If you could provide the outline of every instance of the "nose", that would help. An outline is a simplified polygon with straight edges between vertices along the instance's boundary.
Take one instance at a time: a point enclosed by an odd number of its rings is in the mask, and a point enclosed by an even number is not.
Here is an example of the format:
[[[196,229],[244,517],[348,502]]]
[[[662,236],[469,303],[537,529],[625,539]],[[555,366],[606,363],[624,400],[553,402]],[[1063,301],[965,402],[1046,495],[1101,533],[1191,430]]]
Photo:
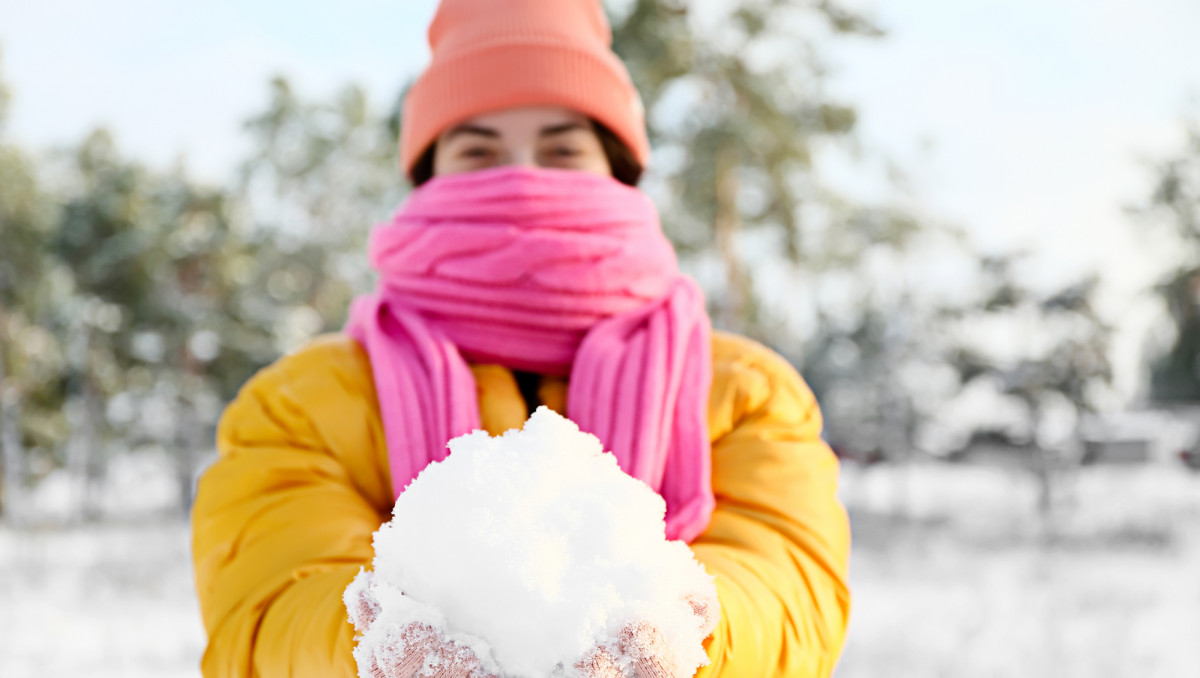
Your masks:
[[[523,146],[516,148],[510,149],[504,165],[509,166],[532,168],[538,168],[538,164],[535,149],[531,146]]]
[[[538,167],[538,157],[531,152],[518,152],[518,154],[510,154],[508,162],[504,163],[506,166],[515,167],[523,167],[534,168]]]

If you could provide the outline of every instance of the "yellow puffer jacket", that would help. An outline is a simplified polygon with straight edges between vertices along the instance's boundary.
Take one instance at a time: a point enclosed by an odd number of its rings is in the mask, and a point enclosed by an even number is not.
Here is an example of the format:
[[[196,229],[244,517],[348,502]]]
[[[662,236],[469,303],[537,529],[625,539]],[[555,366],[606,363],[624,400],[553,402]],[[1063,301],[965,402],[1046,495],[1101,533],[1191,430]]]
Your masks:
[[[193,513],[193,553],[198,593],[209,643],[201,665],[206,678],[238,676],[324,678],[354,677],[353,633],[341,601],[342,592],[360,568],[372,562],[371,534],[388,518],[393,504],[383,432],[367,354],[351,339],[331,334],[264,370],[249,381],[223,415],[218,432],[219,459],[201,477]],[[823,677],[831,674],[842,647],[848,616],[847,569],[850,527],[837,495],[838,461],[820,438],[821,416],[812,393],[791,366],[769,350],[746,339],[719,334],[714,337],[714,379],[709,411],[716,506],[709,528],[691,545],[699,561],[714,575],[722,608],[721,623],[706,644],[712,663],[697,675]],[[483,428],[494,434],[522,425],[527,410],[512,373],[498,366],[475,366]],[[546,380],[538,394],[545,404],[562,412],[564,383]]]

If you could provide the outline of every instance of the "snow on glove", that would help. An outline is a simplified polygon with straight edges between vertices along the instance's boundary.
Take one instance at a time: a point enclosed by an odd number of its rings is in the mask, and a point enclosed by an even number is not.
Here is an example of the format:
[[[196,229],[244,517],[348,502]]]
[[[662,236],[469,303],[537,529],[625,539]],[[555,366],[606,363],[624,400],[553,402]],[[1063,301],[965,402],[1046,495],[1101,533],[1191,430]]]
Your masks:
[[[481,669],[479,660],[470,650],[445,639],[441,633],[431,625],[415,622],[403,627],[391,642],[371,650],[356,648],[355,655],[361,678],[415,678],[428,665],[425,675],[435,678],[497,678]],[[575,673],[582,678],[685,678],[674,671],[675,657],[659,630],[651,624],[640,622],[627,625],[614,643],[598,647],[574,665]],[[362,571],[346,590],[345,600],[351,622],[360,636],[365,634],[379,613],[381,605],[369,594],[372,572]],[[718,621],[719,604],[690,595],[687,601],[705,638],[712,633]]]
[[[478,657],[471,650],[446,639],[441,632],[429,624],[414,622],[402,627],[384,643],[369,648],[359,643],[354,652],[360,678],[414,678],[418,676],[433,678],[498,678],[482,670]],[[380,612],[380,606],[369,591],[373,573],[362,570],[347,588],[344,596],[349,618],[360,638],[366,634]]]
[[[633,623],[623,629],[614,646],[599,646],[573,666],[583,678],[683,678],[674,668],[677,664],[675,657],[660,631],[649,623]],[[705,638],[714,631],[719,620],[719,604],[694,596],[688,596],[687,601],[697,618],[697,622]],[[627,672],[622,666],[629,667]]]

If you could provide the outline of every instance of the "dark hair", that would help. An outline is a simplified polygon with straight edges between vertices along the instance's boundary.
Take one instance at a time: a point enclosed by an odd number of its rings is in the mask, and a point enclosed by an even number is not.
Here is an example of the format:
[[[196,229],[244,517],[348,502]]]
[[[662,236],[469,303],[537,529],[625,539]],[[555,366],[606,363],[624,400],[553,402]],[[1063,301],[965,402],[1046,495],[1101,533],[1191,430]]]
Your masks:
[[[628,146],[623,142],[609,129],[593,119],[592,124],[607,158],[614,178],[628,186],[637,186],[644,169]],[[408,176],[415,187],[419,187],[434,176],[434,162],[436,151],[436,139],[418,158]]]

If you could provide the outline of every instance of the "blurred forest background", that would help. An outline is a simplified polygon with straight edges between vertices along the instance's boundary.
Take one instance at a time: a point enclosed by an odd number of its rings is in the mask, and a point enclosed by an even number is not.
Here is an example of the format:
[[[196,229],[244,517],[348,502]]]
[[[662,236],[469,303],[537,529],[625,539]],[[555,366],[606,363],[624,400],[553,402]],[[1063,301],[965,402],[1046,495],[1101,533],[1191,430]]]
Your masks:
[[[757,338],[793,361],[816,392],[826,419],[826,437],[844,462],[844,491],[856,531],[855,577],[861,605],[840,675],[1120,675],[1183,675],[1200,664],[1194,636],[1200,603],[1199,481],[1196,439],[1200,408],[1200,121],[1184,122],[1187,142],[1174,154],[1146,164],[1144,200],[1128,209],[1129,228],[1154,229],[1178,245],[1148,296],[1161,305],[1163,330],[1146,341],[1144,387],[1132,403],[1113,394],[1110,347],[1113,326],[1095,307],[1100,270],[1053,290],[1034,289],[1020,275],[1026,252],[983,252],[963,230],[927,214],[903,190],[903,167],[892,167],[893,199],[870,202],[844,194],[822,180],[816,147],[857,145],[855,108],[829,94],[826,56],[813,40],[887,40],[882,27],[840,3],[757,0],[732,4],[719,21],[698,21],[681,0],[635,0],[613,17],[615,42],[644,96],[656,156],[644,187],[655,199],[685,268],[705,285],[717,326]],[[332,100],[308,100],[284,77],[268,83],[270,105],[247,116],[244,132],[253,144],[237,175],[218,185],[191,179],[186,166],[154,168],[125,153],[102,128],[64,149],[28,149],[4,130],[7,99],[0,60],[0,510],[1,580],[45,591],[71,552],[115,571],[131,566],[122,554],[160,544],[112,590],[112,605],[140,587],[175,591],[176,612],[164,613],[148,602],[120,620],[158,648],[147,655],[99,644],[84,651],[115,660],[111,675],[192,675],[200,647],[187,597],[186,538],[180,531],[198,475],[213,455],[214,429],[223,407],[254,371],[343,323],[349,299],[373,285],[364,253],[368,229],[388,214],[407,191],[395,164],[400,100],[380,110],[353,84]],[[21,639],[17,613],[76,631],[66,617],[10,597],[10,640]],[[951,278],[922,275],[933,261],[954,261]],[[1085,589],[1059,589],[1064,580],[1083,578]],[[28,651],[9,674],[35,666]]]

